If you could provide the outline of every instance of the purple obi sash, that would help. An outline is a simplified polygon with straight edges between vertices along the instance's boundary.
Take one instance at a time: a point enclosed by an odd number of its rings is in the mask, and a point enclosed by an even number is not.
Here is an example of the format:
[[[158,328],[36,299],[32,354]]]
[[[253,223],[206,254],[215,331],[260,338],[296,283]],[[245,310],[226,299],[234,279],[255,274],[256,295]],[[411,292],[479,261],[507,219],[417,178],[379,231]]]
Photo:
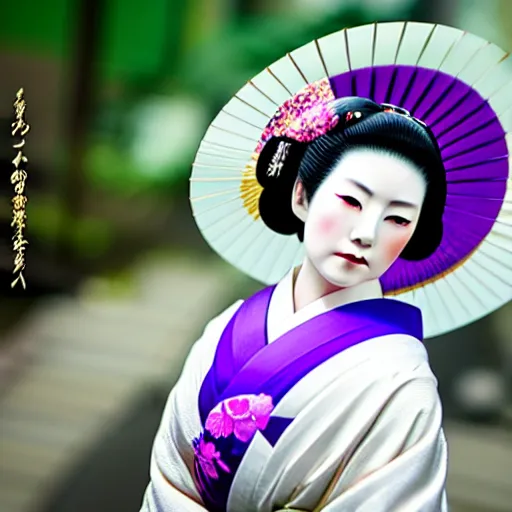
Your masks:
[[[423,338],[421,313],[419,309],[399,301],[387,299],[371,299],[343,305],[311,319],[287,332],[271,344],[267,344],[267,313],[274,286],[263,289],[245,301],[226,326],[218,345],[213,363],[202,385],[199,396],[199,409],[203,432],[194,440],[196,484],[208,511],[225,512],[233,478],[254,435],[258,430],[273,447],[293,419],[271,416],[272,410],[294,385],[316,367],[342,351],[366,340],[392,334],[407,334],[420,340]]]

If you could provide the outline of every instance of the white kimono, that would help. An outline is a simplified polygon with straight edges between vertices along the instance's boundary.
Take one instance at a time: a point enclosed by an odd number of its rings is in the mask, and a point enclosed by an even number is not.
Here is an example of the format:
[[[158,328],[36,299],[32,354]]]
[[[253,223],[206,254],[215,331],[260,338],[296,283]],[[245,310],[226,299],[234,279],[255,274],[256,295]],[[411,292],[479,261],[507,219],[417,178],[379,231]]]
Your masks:
[[[447,471],[447,447],[441,424],[442,413],[436,380],[429,366],[426,350],[421,342],[409,335],[395,334],[370,339],[351,347],[323,362],[295,384],[276,406],[271,415],[294,419],[273,447],[258,431],[254,436],[234,477],[226,508],[228,512],[271,512],[277,510],[371,512],[438,512],[447,510],[445,487]],[[227,324],[241,305],[240,300],[210,322],[191,350],[179,380],[170,394],[154,444],[151,461],[151,480],[140,512],[197,512],[206,510],[194,482],[194,450],[191,444],[202,428],[198,407],[198,393],[213,361],[218,342]],[[276,287],[270,301],[267,320],[268,344],[291,329],[342,304],[381,296],[380,287],[374,283],[364,283],[354,288],[333,293],[294,313],[293,302],[293,278],[291,272]]]

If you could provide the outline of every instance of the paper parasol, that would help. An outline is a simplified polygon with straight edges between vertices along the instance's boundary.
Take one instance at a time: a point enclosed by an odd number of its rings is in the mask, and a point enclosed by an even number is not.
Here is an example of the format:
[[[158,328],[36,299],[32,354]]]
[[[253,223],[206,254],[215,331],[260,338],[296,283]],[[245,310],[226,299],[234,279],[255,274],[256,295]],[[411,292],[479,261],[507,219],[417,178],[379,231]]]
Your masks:
[[[269,136],[283,134],[287,120],[293,119],[294,105],[307,97],[322,101],[347,96],[359,96],[404,108],[431,128],[438,140],[447,172],[448,195],[444,218],[444,233],[441,245],[430,258],[417,262],[397,260],[381,279],[384,294],[422,308],[426,337],[440,335],[467,324],[497,309],[512,298],[512,200],[509,176],[509,148],[512,123],[512,62],[508,54],[489,42],[461,30],[434,24],[394,22],[345,29],[307,44],[274,63],[246,84],[224,108],[211,124],[199,148],[191,179],[191,204],[196,221],[204,237],[214,250],[240,270],[263,283],[275,283],[303,259],[303,247],[296,236],[283,236],[270,231],[259,218],[258,201],[261,190],[254,176],[255,164],[262,146]]]

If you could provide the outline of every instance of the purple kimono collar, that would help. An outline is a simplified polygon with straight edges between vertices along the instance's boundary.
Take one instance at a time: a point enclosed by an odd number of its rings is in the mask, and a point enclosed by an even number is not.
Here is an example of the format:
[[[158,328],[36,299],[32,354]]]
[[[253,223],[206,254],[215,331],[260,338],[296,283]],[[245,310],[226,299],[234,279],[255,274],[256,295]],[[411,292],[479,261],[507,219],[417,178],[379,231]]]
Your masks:
[[[341,351],[366,340],[389,334],[407,334],[421,340],[423,336],[421,313],[418,308],[396,300],[382,298],[359,301],[343,305],[321,314],[295,327],[269,345],[267,341],[267,313],[275,286],[265,288],[244,302],[225,328],[218,345],[213,364],[202,385],[199,398],[200,415],[203,426],[209,413],[218,403],[226,398],[243,394],[265,393],[273,396],[275,403],[295,384],[313,369]]]

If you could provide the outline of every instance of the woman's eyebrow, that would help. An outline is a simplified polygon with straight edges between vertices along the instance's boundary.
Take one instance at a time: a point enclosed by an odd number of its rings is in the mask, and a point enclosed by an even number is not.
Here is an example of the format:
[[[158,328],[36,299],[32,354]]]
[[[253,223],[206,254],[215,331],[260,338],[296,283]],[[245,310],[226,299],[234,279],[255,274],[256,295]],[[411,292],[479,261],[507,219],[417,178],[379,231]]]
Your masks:
[[[367,195],[371,197],[374,195],[373,191],[366,186],[357,181],[352,179],[348,179],[348,181],[358,188]],[[389,203],[393,206],[406,207],[413,208],[417,208],[418,206],[417,204],[406,201],[400,200],[396,200]]]

